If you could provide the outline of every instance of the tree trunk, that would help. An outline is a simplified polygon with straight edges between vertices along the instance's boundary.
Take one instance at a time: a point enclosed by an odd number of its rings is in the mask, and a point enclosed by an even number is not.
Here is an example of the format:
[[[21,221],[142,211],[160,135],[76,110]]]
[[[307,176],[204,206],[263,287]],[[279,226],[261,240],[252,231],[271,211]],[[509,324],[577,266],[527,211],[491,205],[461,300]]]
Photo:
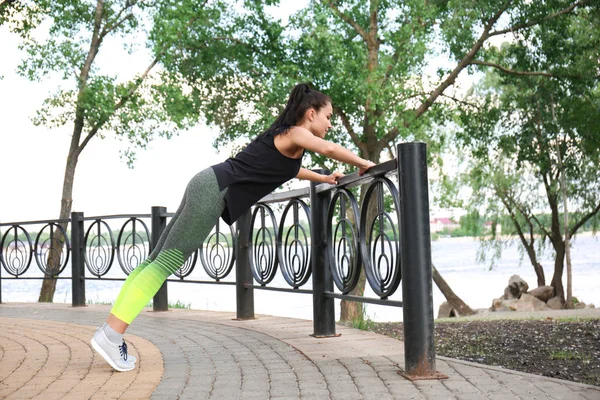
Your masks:
[[[556,252],[556,256],[554,269],[554,273],[551,284],[554,288],[554,296],[559,296],[563,302],[565,302],[564,293],[564,289],[562,281],[562,277],[564,268],[565,248],[564,242],[562,240],[554,246]]]
[[[342,300],[340,304],[340,321],[360,321],[364,319],[364,314],[365,308],[363,303],[351,301]],[[357,285],[349,294],[355,296],[363,297],[366,283],[366,276],[364,270],[364,266],[361,261],[362,266]],[[372,201],[365,206],[369,207],[367,220],[372,220],[375,213],[377,204],[376,201]],[[358,202],[364,206],[363,199],[367,189],[367,185],[361,185],[360,194]]]
[[[551,231],[552,239],[551,241],[555,250],[556,254],[554,270],[554,273],[551,284],[554,288],[554,295],[560,297],[564,304],[565,301],[564,294],[564,289],[562,281],[562,277],[564,268],[565,246],[562,236],[560,225],[558,206],[558,199],[557,194],[553,193],[548,195],[549,203],[551,210],[552,217]],[[550,192],[547,188],[547,192],[550,193]]]
[[[569,224],[568,219],[568,203],[566,185],[565,172],[562,161],[559,144],[557,142],[556,146],[558,163],[560,173],[560,177],[559,181],[563,199],[564,233],[564,243],[566,255],[567,271],[567,285],[566,308],[569,309],[573,308],[572,289],[572,276],[570,252]],[[554,115],[554,107],[552,107],[553,115],[554,119],[556,119]]]
[[[564,290],[562,282],[562,277],[564,266],[565,247],[561,232],[558,205],[558,194],[555,192],[552,171],[543,171],[541,175],[543,180],[546,193],[551,212],[551,229],[549,233],[549,236],[556,253],[554,272],[551,284],[554,288],[554,296],[560,297],[563,303],[565,302],[564,295]]]
[[[458,312],[458,316],[474,315],[475,313],[463,300],[456,295],[447,283],[442,277],[435,267],[432,262],[433,279],[436,284],[450,305],[450,309],[456,310]]]
[[[537,283],[538,287],[545,286],[545,276],[543,268],[541,264],[537,262],[534,266],[534,270],[536,274],[537,278]]]
[[[49,303],[53,302],[53,297],[55,292],[57,279],[53,277],[46,275],[43,280],[38,302],[49,302]]]
[[[342,300],[340,306],[340,321],[360,321],[364,320],[364,316],[365,308],[363,303],[344,300]],[[348,294],[355,296],[363,296],[364,294],[366,279],[364,268],[361,268],[361,270],[358,282],[355,288]]]
[[[105,6],[104,1],[98,0],[96,6],[94,18],[94,27],[87,56],[80,73],[78,77],[78,95],[75,107],[75,115],[73,132],[66,164],[63,187],[59,219],[69,219],[72,207],[72,193],[75,171],[79,155],[93,134],[91,134],[80,143],[81,135],[84,129],[85,123],[85,118],[84,105],[85,97],[84,93],[92,66],[98,53],[102,41],[101,30]],[[39,302],[52,302],[56,286],[56,279],[49,276],[45,276],[40,293]],[[63,245],[59,248],[53,249],[59,256],[59,260]],[[66,231],[68,224],[61,224]]]
[[[67,160],[67,164],[65,170],[61,203],[61,207],[59,215],[59,219],[69,219],[72,207],[72,192],[74,180],[75,168],[78,160],[77,148],[75,141],[77,135],[73,135],[70,151]],[[44,277],[38,300],[38,302],[53,302],[57,279],[51,274]],[[48,266],[51,271],[54,269],[58,271],[61,255],[63,250],[64,237],[63,240],[56,240],[52,242],[51,249],[48,254]],[[60,224],[67,233],[68,223],[60,223]]]
[[[533,217],[526,212],[522,208],[518,206],[516,201],[509,193],[509,192],[496,186],[495,190],[496,194],[500,199],[506,209],[509,213],[512,222],[517,232],[522,245],[525,249],[536,274],[538,287],[545,286],[545,275],[542,265],[537,260],[535,248],[535,235],[533,223],[531,221]],[[517,210],[527,221],[527,227],[529,231],[529,241],[525,235],[526,233],[520,223],[516,215]]]
[[[528,245],[522,242],[525,247],[536,274],[538,287],[545,286],[545,276],[543,268],[541,264],[537,260],[535,250],[532,245]]]

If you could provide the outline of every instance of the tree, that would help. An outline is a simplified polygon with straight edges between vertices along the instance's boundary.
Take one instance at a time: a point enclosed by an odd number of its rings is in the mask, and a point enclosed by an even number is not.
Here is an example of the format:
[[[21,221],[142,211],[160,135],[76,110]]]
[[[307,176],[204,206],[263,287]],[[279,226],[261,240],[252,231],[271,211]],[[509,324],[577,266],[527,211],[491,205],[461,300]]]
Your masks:
[[[10,15],[12,15],[19,4],[19,3],[14,0],[0,0],[0,25],[1,25],[5,22],[6,22]]]
[[[562,172],[569,206],[574,210],[569,214],[570,226],[565,236],[572,237],[585,224],[600,213],[600,182],[598,178],[598,166],[600,162],[600,136],[597,131],[600,121],[600,73],[598,67],[600,56],[600,7],[596,5],[587,9],[579,9],[570,19],[555,19],[525,32],[514,41],[505,44],[495,52],[490,52],[486,65],[493,67],[482,84],[474,90],[471,101],[478,105],[461,110],[461,118],[464,128],[458,135],[459,142],[466,147],[473,161],[468,181],[474,191],[473,207],[485,206],[497,213],[501,207],[509,214],[513,227],[535,270],[539,287],[547,282],[542,265],[538,262],[540,249],[549,242],[555,253],[554,271],[551,283],[557,296],[564,300],[562,279],[566,246],[562,234],[560,202],[561,198],[560,177]]]
[[[299,81],[309,81],[332,97],[336,116],[339,123],[330,135],[331,139],[358,150],[362,157],[378,162],[386,152],[393,153],[393,145],[401,140],[425,140],[429,142],[432,156],[442,141],[430,134],[433,125],[443,123],[448,111],[447,105],[456,96],[447,92],[462,71],[472,72],[489,64],[489,53],[495,50],[488,42],[497,37],[515,37],[541,24],[569,18],[577,9],[589,7],[590,1],[497,2],[493,1],[464,2],[444,1],[431,4],[425,1],[358,0],[348,1],[321,0],[310,2],[309,6],[295,14],[286,26],[269,15],[267,6],[279,3],[275,1],[248,1],[246,24],[238,33],[241,41],[253,34],[254,40],[234,48],[217,73],[199,70],[194,67],[205,60],[191,40],[175,57],[181,62],[173,62],[167,67],[184,76],[192,89],[190,95],[201,105],[208,120],[222,129],[217,143],[255,136],[273,120],[291,87]],[[450,58],[450,67],[439,67],[437,77],[426,77],[425,72],[432,62],[433,56],[440,53]],[[346,301],[342,307],[342,319],[352,319],[360,316],[360,310]],[[313,164],[329,168],[332,163],[316,155],[311,155]],[[352,294],[363,295],[364,278]]]
[[[175,7],[176,2],[148,2],[133,0],[122,0],[86,2],[71,0],[14,1],[10,8],[0,4],[2,22],[6,23],[13,32],[22,38],[21,47],[28,53],[19,68],[19,73],[32,80],[40,80],[49,76],[62,78],[62,84],[43,104],[33,122],[47,127],[72,126],[72,136],[66,162],[59,219],[70,218],[75,171],[79,159],[90,140],[113,133],[129,142],[131,146],[126,152],[130,163],[134,160],[134,147],[144,147],[155,136],[170,136],[175,132],[189,126],[198,120],[199,114],[182,93],[180,85],[174,85],[175,77],[159,67],[168,59],[167,50],[173,50],[174,44],[189,27],[193,27],[195,36],[208,48],[212,42],[224,40],[226,35],[219,18],[225,6],[222,2],[189,2],[186,6],[194,8],[179,18],[171,20],[168,28],[155,18],[163,8]],[[135,49],[136,37],[148,32],[148,44],[151,50],[147,66],[133,77],[113,76],[101,73],[97,61],[107,48],[117,43],[132,53]],[[39,301],[52,301],[56,280],[52,278],[57,269],[58,257],[48,259],[48,267],[40,295]],[[58,238],[53,246],[56,250],[50,254],[61,254],[64,238]]]

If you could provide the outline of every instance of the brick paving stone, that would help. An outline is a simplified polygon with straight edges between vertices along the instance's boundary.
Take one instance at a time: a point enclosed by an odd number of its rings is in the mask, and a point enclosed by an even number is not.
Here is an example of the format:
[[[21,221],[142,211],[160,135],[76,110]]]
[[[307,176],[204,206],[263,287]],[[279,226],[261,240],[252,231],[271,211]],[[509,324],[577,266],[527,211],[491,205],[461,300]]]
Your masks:
[[[600,392],[596,393],[594,393],[590,391],[584,391],[586,392],[582,392],[578,393],[579,395],[587,400],[596,400],[600,399]]]
[[[373,393],[369,392],[365,394],[364,393],[363,398],[365,400],[395,400],[392,394],[388,393]]]
[[[421,392],[414,386],[411,383],[406,385],[401,385],[395,384],[389,386],[390,393],[397,399],[425,399],[425,395]]]
[[[463,379],[457,378],[455,379],[451,379],[442,381],[443,384],[448,390],[457,395],[475,395],[482,396],[482,392],[475,386]]]
[[[484,399],[495,400],[502,400],[517,399],[521,399],[512,393],[508,392],[509,393],[497,393],[489,394],[485,395]]]
[[[452,398],[466,400],[481,398],[495,399],[536,398],[600,399],[600,390],[594,387],[549,379],[441,357],[436,360],[436,369],[450,376],[449,380],[412,382],[397,374],[404,366],[403,343],[368,332],[338,326],[339,338],[316,339],[310,336],[313,322],[266,316],[250,321],[234,321],[231,313],[180,310],[164,313],[143,312],[126,334],[131,354],[138,356],[138,367],[132,372],[116,373],[92,351],[89,341],[96,326],[106,318],[109,308],[101,306],[74,308],[68,306],[43,304],[11,305],[1,304],[0,309],[0,325],[15,328],[0,332],[0,397],[15,398],[37,398],[41,400],[94,398],[153,399],[344,399],[436,399]]]
[[[241,397],[240,395],[240,400],[262,400],[270,398],[268,392],[242,392]]]
[[[343,392],[339,392],[332,395],[331,399],[336,400],[362,400],[363,397],[360,394],[352,392],[348,393]]]

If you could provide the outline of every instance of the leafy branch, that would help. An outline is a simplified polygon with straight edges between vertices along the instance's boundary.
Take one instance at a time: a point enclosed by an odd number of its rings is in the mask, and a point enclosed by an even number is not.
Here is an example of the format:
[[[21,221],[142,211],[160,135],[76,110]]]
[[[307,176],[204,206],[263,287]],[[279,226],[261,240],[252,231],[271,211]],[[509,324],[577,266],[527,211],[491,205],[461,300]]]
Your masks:
[[[490,37],[495,36],[502,35],[508,33],[513,33],[523,29],[537,25],[541,23],[571,12],[577,8],[584,5],[591,3],[591,0],[583,0],[573,4],[568,7],[539,19],[531,21],[525,23],[517,24],[505,29],[497,31],[494,31],[489,34]]]

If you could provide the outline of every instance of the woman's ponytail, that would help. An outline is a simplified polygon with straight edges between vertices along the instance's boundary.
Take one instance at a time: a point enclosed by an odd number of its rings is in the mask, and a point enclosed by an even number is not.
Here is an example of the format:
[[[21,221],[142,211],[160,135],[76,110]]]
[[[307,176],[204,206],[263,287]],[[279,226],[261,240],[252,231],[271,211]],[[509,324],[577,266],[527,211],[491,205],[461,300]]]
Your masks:
[[[275,135],[287,132],[293,126],[300,122],[308,109],[312,108],[318,110],[331,102],[330,98],[322,93],[313,89],[306,83],[300,83],[293,88],[283,111],[265,133]]]

